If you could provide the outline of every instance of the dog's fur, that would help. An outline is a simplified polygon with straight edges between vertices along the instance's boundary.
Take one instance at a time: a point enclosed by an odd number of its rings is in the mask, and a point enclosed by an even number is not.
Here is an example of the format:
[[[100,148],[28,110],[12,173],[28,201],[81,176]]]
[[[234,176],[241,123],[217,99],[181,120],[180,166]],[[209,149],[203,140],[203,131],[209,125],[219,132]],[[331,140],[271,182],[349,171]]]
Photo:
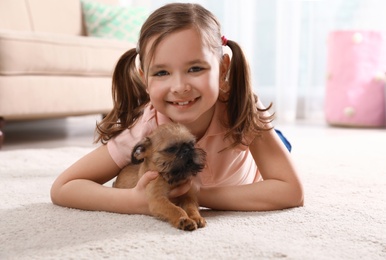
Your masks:
[[[187,193],[180,197],[173,199],[173,203],[169,200],[168,195],[169,191],[174,187],[193,177],[204,168],[206,154],[204,150],[194,147],[196,139],[183,125],[171,123],[159,126],[152,134],[142,140],[133,148],[131,164],[122,169],[117,178],[114,187],[121,188],[134,188],[140,178],[146,171],[157,171],[160,175],[154,180],[147,185],[146,190],[149,200],[149,207],[151,214],[159,218],[168,221],[175,227],[184,230],[193,230],[206,226],[206,221],[200,214],[197,199],[192,189]]]

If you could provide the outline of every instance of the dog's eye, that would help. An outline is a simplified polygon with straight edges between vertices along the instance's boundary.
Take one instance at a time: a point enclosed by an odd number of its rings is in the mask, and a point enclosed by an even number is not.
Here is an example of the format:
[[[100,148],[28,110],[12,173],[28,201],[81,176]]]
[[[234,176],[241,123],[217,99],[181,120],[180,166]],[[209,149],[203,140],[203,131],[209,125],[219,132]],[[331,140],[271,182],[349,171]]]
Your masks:
[[[174,153],[172,154],[177,153],[178,149],[178,147],[176,146],[171,146],[167,148],[164,150],[164,151],[168,153]]]

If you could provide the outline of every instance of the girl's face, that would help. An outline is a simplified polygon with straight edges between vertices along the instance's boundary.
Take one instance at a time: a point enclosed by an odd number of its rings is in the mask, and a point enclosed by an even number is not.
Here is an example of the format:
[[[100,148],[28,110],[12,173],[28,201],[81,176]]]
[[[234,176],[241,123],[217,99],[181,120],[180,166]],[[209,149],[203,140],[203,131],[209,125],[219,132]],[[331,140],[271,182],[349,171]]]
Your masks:
[[[156,110],[165,115],[175,122],[182,123],[192,130],[194,129],[199,131],[198,126],[202,131],[208,127],[214,111],[214,106],[219,94],[220,74],[220,62],[218,58],[209,48],[204,45],[200,36],[195,29],[186,29],[171,34],[161,41],[155,50],[154,56],[148,67],[143,68],[147,74],[147,90],[152,104]],[[155,39],[151,39],[145,51],[149,51]]]

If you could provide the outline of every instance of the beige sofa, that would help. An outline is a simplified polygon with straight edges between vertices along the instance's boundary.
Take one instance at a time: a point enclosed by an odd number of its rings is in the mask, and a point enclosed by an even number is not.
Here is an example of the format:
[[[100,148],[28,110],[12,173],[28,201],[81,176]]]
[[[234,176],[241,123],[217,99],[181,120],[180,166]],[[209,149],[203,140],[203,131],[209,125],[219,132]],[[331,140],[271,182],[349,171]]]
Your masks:
[[[15,120],[36,119],[106,113],[112,108],[111,93],[111,77],[113,69],[119,57],[128,49],[133,47],[132,43],[122,41],[90,37],[86,36],[82,15],[81,4],[79,0],[0,0],[0,127],[4,120]],[[116,3],[120,1],[106,0],[97,2],[110,3]]]

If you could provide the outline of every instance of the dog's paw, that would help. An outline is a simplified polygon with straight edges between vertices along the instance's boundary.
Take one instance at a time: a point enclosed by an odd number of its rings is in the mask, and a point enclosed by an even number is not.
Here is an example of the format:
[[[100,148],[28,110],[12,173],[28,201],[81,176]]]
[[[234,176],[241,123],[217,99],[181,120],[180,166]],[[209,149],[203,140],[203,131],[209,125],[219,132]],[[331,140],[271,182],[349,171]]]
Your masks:
[[[179,219],[179,221],[178,228],[182,230],[188,231],[192,231],[197,229],[198,227],[196,221],[193,220],[189,218],[188,218],[183,217]]]
[[[201,217],[192,218],[196,223],[198,228],[202,228],[206,226],[206,221],[203,217],[199,216]]]

